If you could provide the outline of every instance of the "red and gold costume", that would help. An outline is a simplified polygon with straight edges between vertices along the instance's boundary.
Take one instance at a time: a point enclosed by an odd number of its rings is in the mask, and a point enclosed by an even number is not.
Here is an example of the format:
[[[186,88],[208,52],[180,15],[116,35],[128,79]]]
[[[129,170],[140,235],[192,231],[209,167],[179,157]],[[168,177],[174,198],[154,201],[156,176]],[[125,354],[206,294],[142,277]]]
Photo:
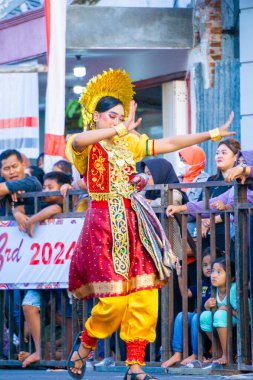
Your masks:
[[[71,139],[68,144],[74,164],[82,173],[87,167],[87,185],[91,200],[91,205],[86,215],[84,225],[75,249],[70,268],[69,287],[76,297],[81,298],[119,296],[125,295],[138,290],[160,288],[167,280],[161,281],[152,258],[144,247],[140,238],[137,217],[131,206],[130,196],[135,191],[135,187],[130,182],[135,171],[135,160],[140,160],[146,155],[146,142],[148,138],[145,134],[139,137],[135,134],[129,134],[123,138],[114,137],[112,145],[101,142],[87,148],[81,154],[71,149]]]
[[[146,136],[132,132],[123,137],[114,137],[110,144],[103,141],[87,147],[83,152],[76,152],[71,145],[75,136],[68,140],[66,153],[70,161],[72,161],[80,173],[86,177],[88,190],[91,199],[91,203],[86,215],[83,227],[71,261],[69,276],[69,288],[77,298],[82,299],[93,297],[99,297],[99,303],[93,308],[91,317],[86,321],[82,341],[86,347],[95,348],[97,339],[104,339],[121,327],[120,337],[127,343],[127,364],[137,363],[144,366],[145,348],[148,342],[154,341],[158,309],[158,289],[167,283],[167,277],[163,277],[159,272],[159,263],[140,224],[139,218],[130,197],[136,192],[135,187],[131,182],[133,175],[136,171],[135,163],[148,154],[153,155],[155,148],[155,142]]]

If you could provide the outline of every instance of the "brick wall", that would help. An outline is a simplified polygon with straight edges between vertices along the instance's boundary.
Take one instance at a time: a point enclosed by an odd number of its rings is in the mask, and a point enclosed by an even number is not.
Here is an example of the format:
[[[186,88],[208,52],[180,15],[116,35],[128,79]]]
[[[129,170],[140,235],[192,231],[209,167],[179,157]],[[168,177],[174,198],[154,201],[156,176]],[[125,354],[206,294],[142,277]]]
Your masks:
[[[195,43],[200,44],[202,55],[206,56],[204,60],[208,66],[208,70],[210,86],[212,87],[214,82],[215,62],[217,60],[222,60],[222,29],[223,23],[222,23],[221,0],[197,0],[195,8],[193,17],[194,33]]]

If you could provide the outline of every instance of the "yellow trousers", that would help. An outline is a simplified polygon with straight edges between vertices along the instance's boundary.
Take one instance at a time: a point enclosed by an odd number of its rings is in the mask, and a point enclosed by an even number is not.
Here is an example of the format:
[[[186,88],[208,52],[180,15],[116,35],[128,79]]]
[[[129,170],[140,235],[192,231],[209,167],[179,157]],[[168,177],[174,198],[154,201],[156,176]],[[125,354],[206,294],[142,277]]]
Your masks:
[[[100,298],[98,303],[92,310],[91,317],[86,321],[85,326],[88,336],[92,338],[103,339],[108,337],[120,328],[120,336],[127,344],[127,352],[128,350],[128,341],[131,352],[128,356],[127,363],[130,364],[138,363],[144,365],[143,361],[145,352],[145,347],[148,342],[154,342],[156,335],[156,326],[158,314],[158,289],[152,289],[150,290],[144,290],[132,293],[126,296]],[[145,342],[143,352],[139,354],[135,352],[137,346],[140,350],[140,342]],[[131,348],[134,344],[135,348]]]

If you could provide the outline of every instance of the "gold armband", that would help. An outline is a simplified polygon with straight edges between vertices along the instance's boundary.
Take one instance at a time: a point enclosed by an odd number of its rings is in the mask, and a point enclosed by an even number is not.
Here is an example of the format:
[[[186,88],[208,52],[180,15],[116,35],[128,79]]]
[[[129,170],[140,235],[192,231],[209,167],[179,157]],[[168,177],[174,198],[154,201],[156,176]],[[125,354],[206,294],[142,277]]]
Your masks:
[[[116,131],[116,132],[119,137],[123,137],[128,134],[128,130],[126,126],[122,123],[118,125],[113,127]]]
[[[222,136],[221,136],[219,128],[217,128],[209,131],[211,139],[213,142],[217,142],[217,141],[221,140]]]

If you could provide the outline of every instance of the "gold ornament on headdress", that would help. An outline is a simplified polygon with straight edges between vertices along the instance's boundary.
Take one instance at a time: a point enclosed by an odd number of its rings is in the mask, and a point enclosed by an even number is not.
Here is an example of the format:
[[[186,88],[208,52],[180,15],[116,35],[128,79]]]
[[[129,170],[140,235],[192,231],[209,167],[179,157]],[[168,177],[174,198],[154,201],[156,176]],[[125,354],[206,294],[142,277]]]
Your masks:
[[[79,103],[83,106],[82,113],[84,129],[86,129],[88,125],[92,123],[93,114],[98,103],[100,99],[106,96],[110,96],[120,100],[122,103],[124,108],[125,118],[127,118],[129,111],[130,101],[132,100],[135,93],[133,90],[134,85],[132,83],[131,79],[126,71],[118,69],[116,70],[110,69],[107,71],[103,71],[103,73],[96,76],[90,79],[81,96],[80,95]]]

